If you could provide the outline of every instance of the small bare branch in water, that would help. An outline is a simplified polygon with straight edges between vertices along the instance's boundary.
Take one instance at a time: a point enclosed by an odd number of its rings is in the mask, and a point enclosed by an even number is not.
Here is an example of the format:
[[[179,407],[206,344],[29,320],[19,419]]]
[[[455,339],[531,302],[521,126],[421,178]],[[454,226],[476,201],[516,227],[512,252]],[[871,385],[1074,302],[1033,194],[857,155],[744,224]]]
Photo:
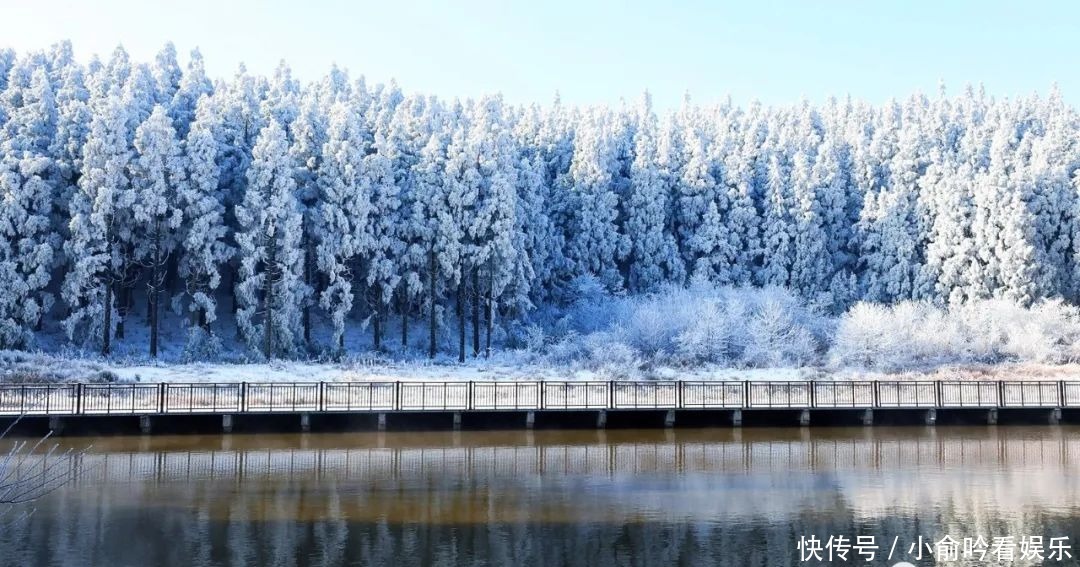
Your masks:
[[[51,431],[36,441],[14,440],[0,457],[0,518],[23,504],[31,503],[56,490],[72,480],[78,475],[81,467],[81,457],[87,450],[74,451],[70,448],[61,451],[58,444],[49,442],[53,432]],[[0,434],[0,443],[5,440],[22,417],[21,415]],[[28,517],[32,511],[21,512]]]

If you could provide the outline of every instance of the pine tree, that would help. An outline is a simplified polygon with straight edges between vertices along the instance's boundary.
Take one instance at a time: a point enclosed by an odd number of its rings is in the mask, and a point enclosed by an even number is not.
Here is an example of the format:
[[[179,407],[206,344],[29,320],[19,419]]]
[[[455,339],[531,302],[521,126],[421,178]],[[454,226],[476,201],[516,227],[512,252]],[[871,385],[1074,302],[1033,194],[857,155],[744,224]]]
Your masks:
[[[180,88],[182,77],[182,73],[178,63],[175,47],[171,42],[167,42],[156,56],[152,73],[155,85],[155,103],[167,107],[171,105]]]
[[[206,75],[203,58],[198,49],[191,51],[188,64],[180,79],[177,88],[169,105],[169,112],[174,127],[181,138],[186,138],[192,123],[196,118],[197,105],[202,96],[213,94],[213,85]]]
[[[479,312],[483,309],[485,333],[483,352],[490,355],[493,324],[504,292],[526,261],[515,246],[520,240],[516,218],[518,208],[516,155],[509,129],[504,122],[502,100],[498,97],[486,97],[478,103],[469,133],[471,145],[476,151],[476,169],[478,182],[476,211],[466,232],[472,244],[466,262],[473,270],[473,324],[474,332],[473,355],[478,356],[481,350]]]
[[[448,133],[441,128],[434,131],[425,145],[414,168],[414,175],[417,198],[414,202],[413,218],[417,225],[418,245],[423,247],[427,262],[425,273],[426,312],[428,320],[428,355],[433,359],[437,353],[438,305],[447,275],[458,269],[462,228],[451,217],[447,155]]]
[[[762,207],[762,239],[763,265],[757,274],[758,284],[764,285],[788,286],[794,253],[793,246],[792,194],[789,183],[790,179],[786,159],[780,152],[774,151],[768,159],[767,177]]]
[[[660,164],[659,134],[649,97],[647,93],[638,111],[636,132],[633,138],[633,161],[630,174],[630,186],[626,209],[627,213],[624,231],[630,242],[628,289],[633,292],[648,292],[669,281],[682,282],[684,270],[669,220],[669,188],[677,173],[666,174],[660,169],[667,166]],[[666,147],[665,155],[680,152],[676,148]],[[680,198],[680,212],[684,210],[684,204]],[[671,145],[670,137],[665,139],[667,147]]]
[[[396,220],[400,209],[399,190],[396,184],[391,156],[395,153],[393,142],[384,135],[376,133],[372,153],[365,157],[363,170],[364,174],[363,185],[369,188],[372,205],[378,212],[367,225],[366,240],[371,244],[366,259],[366,283],[371,295],[368,301],[372,316],[374,349],[381,349],[382,327],[385,309],[390,304],[401,278],[397,268],[397,262],[403,248]]]
[[[303,281],[303,252],[301,246],[302,215],[295,194],[294,173],[284,129],[273,118],[261,132],[252,151],[252,163],[247,172],[247,184],[243,200],[236,213],[239,228],[236,237],[240,262],[237,286],[237,297],[241,306],[236,315],[240,332],[253,350],[260,350],[267,359],[296,353],[299,340],[294,333],[300,325],[301,308],[310,291]]]
[[[317,267],[328,283],[319,296],[320,306],[327,311],[333,326],[333,346],[343,352],[346,319],[353,307],[355,293],[353,286],[355,265],[358,259],[372,248],[368,226],[371,213],[370,189],[363,174],[364,161],[367,148],[364,142],[363,124],[355,108],[346,102],[339,102],[332,105],[326,143],[322,149],[323,158],[318,168],[318,207],[313,216],[318,221],[315,226]]]
[[[179,197],[184,222],[179,274],[184,279],[189,311],[193,318],[192,324],[208,331],[210,326],[217,318],[217,303],[215,292],[221,284],[222,270],[234,252],[226,243],[228,228],[225,222],[225,208],[221,197],[219,156],[220,152],[215,132],[220,126],[220,118],[212,98],[203,94],[196,105],[195,115],[185,142],[185,156],[188,169],[188,183],[182,185]]]
[[[157,104],[147,120],[136,130],[134,143],[137,155],[131,167],[131,180],[135,194],[132,211],[135,228],[135,260],[150,271],[146,284],[147,288],[149,330],[149,353],[152,358],[158,356],[162,292],[165,288],[168,262],[177,247],[180,235],[179,231],[183,218],[180,196],[187,193],[187,172],[182,149],[165,107]]]
[[[302,320],[304,341],[310,344],[312,327],[311,312],[316,296],[319,292],[315,279],[315,259],[317,211],[320,194],[317,184],[317,176],[323,156],[322,151],[327,138],[324,112],[320,107],[320,100],[312,90],[302,96],[299,112],[292,124],[292,143],[290,147],[290,154],[293,159],[298,202],[303,214],[301,245],[304,252],[304,283],[313,289],[313,296],[303,307]]]
[[[21,347],[31,344],[33,331],[37,329],[52,306],[54,299],[48,288],[60,244],[59,235],[53,224],[53,207],[56,194],[57,176],[56,164],[50,152],[56,133],[56,107],[48,76],[44,68],[28,60],[18,62],[10,74],[8,88],[3,92],[2,103],[8,119],[0,134],[0,246],[0,268],[8,285],[0,292],[0,346]]]
[[[625,248],[625,235],[621,234],[616,223],[618,215],[618,198],[612,188],[612,138],[605,125],[605,115],[595,109],[587,115],[585,123],[580,125],[575,139],[573,159],[569,172],[563,178],[563,190],[567,192],[568,204],[570,208],[564,229],[568,257],[578,275],[588,274],[596,277],[610,290],[621,290],[624,283],[618,268],[619,252]]]
[[[63,298],[71,310],[63,325],[70,341],[77,335],[85,337],[100,337],[100,351],[107,356],[111,351],[111,339],[114,328],[115,286],[125,283],[130,262],[129,252],[125,246],[130,230],[126,217],[134,201],[128,169],[133,153],[129,140],[128,108],[123,97],[109,97],[97,106],[83,152],[83,169],[71,208],[70,237],[64,248],[70,263],[62,288]]]

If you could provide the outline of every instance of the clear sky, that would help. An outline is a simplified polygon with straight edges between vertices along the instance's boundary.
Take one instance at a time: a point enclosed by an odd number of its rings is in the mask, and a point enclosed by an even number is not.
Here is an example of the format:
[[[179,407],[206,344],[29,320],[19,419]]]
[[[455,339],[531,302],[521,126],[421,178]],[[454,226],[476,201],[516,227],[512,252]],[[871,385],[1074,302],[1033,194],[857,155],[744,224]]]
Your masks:
[[[983,83],[991,94],[1006,97],[1046,91],[1057,81],[1067,101],[1080,101],[1080,1],[840,0],[743,1],[487,0],[276,1],[242,0],[13,0],[0,9],[0,43],[20,50],[44,48],[61,39],[71,39],[80,59],[98,52],[104,59],[119,42],[137,59],[148,61],[166,40],[175,42],[183,63],[190,48],[200,47],[213,77],[231,76],[241,61],[253,72],[268,73],[284,58],[302,80],[317,78],[334,62],[374,83],[396,78],[404,89],[452,97],[501,91],[512,102],[549,102],[556,90],[570,103],[612,103],[649,89],[660,106],[675,106],[687,90],[702,103],[730,95],[740,104],[753,99],[781,104],[847,94],[878,103],[916,91],[935,92],[941,80],[955,93],[966,83]]]

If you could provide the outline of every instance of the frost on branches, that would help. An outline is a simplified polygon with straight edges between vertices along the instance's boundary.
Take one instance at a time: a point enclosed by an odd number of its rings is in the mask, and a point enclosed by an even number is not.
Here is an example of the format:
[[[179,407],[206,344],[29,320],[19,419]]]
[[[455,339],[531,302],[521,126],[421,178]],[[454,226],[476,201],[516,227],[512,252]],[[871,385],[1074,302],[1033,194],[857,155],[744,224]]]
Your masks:
[[[0,52],[0,309],[0,349],[73,346],[102,352],[161,354],[241,341],[258,357],[339,356],[358,351],[403,351],[464,359],[561,335],[584,293],[643,301],[682,289],[784,288],[792,301],[713,303],[714,312],[741,308],[757,325],[732,331],[761,340],[742,346],[721,328],[702,327],[654,348],[640,336],[625,336],[628,346],[596,351],[643,359],[685,348],[689,359],[764,364],[784,340],[797,352],[784,360],[819,358],[824,349],[818,328],[803,333],[783,309],[811,309],[825,317],[843,317],[841,337],[855,337],[874,312],[916,302],[925,312],[889,311],[896,324],[971,305],[1068,306],[1080,299],[1080,122],[1056,90],[1043,97],[997,100],[976,89],[873,106],[850,100],[782,107],[684,104],[668,112],[655,109],[646,93],[639,104],[613,108],[507,104],[500,96],[448,101],[354,79],[337,67],[310,84],[298,81],[284,62],[267,78],[240,69],[230,80],[211,82],[198,51],[181,59],[169,44],[150,62],[133,61],[123,48],[83,65],[64,42],[43,53]],[[860,357],[857,339],[844,339],[844,357]]]

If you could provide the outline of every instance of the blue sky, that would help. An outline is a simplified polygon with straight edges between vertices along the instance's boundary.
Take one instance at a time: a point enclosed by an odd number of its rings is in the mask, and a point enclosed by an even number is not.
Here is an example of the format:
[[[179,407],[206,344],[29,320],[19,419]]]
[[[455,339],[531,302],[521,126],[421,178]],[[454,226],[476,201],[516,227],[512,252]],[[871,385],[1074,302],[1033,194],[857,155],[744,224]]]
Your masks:
[[[317,78],[334,62],[377,83],[396,78],[404,89],[450,97],[501,91],[512,102],[549,102],[557,89],[571,103],[612,103],[649,89],[660,106],[675,106],[687,90],[699,102],[713,101],[729,95],[742,104],[753,99],[781,104],[847,94],[877,103],[916,91],[935,92],[940,79],[955,93],[965,84],[982,82],[997,97],[1045,92],[1057,81],[1067,101],[1080,101],[1080,2],[804,0],[779,2],[534,0],[530,1],[464,0],[303,1],[187,0],[180,2],[117,0],[34,0],[11,2],[3,7],[4,30],[0,43],[22,50],[43,48],[60,39],[72,39],[79,57],[108,53],[121,42],[136,59],[149,60],[166,40],[174,41],[184,60],[191,47],[201,48],[212,76],[230,76],[242,61],[254,72],[267,73],[284,57],[301,79]]]

